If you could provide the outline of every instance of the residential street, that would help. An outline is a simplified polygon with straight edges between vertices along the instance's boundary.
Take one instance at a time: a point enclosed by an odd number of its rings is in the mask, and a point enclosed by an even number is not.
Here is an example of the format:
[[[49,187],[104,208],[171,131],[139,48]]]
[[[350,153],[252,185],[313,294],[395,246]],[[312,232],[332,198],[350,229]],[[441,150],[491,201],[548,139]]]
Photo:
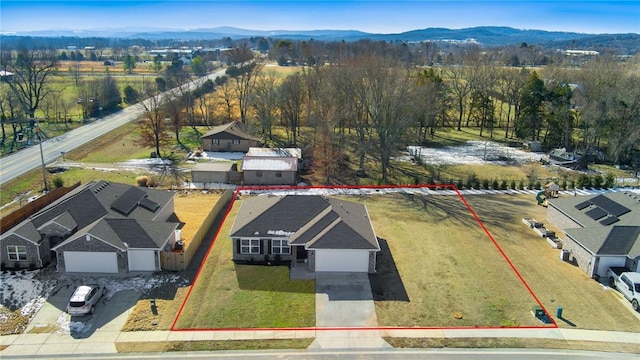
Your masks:
[[[45,164],[52,162],[61,156],[63,152],[68,152],[82,145],[91,141],[108,132],[136,119],[143,113],[144,107],[141,103],[126,108],[116,113],[104,117],[94,122],[73,130],[54,138],[43,141],[42,146],[43,155]],[[39,146],[36,144],[32,146],[0,159],[0,186],[32,170],[42,166]],[[187,85],[189,90],[194,89],[196,85],[207,79],[214,80],[225,73],[225,69],[221,69],[211,74]],[[170,94],[178,90],[178,88],[167,91],[165,94]]]

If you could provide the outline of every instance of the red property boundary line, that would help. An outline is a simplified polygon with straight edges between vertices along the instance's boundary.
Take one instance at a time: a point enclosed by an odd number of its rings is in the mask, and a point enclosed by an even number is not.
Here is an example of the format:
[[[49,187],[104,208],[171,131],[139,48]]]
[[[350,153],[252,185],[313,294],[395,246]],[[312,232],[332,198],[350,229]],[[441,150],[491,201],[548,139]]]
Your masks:
[[[169,330],[178,332],[187,331],[300,331],[373,330],[377,331],[384,330],[451,330],[474,329],[543,329],[558,328],[557,323],[547,310],[511,261],[488,230],[459,190],[454,184],[431,185],[423,184],[416,185],[382,185],[360,186],[343,185],[333,186],[241,186],[236,189],[219,226],[214,235],[213,239],[188,291]],[[298,190],[329,189],[413,189],[453,190],[460,199],[488,237],[520,281],[551,322],[551,325],[528,326],[471,326],[441,327],[332,327],[282,328],[199,328],[179,329],[175,328],[177,322],[201,273],[203,267],[212,250],[220,231],[241,191],[275,191]]]

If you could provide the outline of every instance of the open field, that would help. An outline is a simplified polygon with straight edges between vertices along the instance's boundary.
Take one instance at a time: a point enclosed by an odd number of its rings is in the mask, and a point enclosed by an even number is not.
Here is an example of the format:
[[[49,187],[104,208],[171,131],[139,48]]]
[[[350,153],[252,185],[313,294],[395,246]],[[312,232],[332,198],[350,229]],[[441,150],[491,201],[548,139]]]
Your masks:
[[[556,307],[563,306],[563,319],[556,319],[558,327],[600,330],[610,330],[640,332],[640,322],[621,301],[617,292],[601,285],[590,278],[580,269],[559,259],[559,250],[552,249],[546,241],[520,222],[522,217],[533,217],[546,223],[546,208],[536,205],[532,196],[517,196],[501,195],[499,196],[467,196],[466,198],[505,253],[515,266],[545,307],[555,317]]]
[[[376,233],[381,240],[382,251],[379,257],[378,274],[370,276],[377,314],[380,326],[435,327],[480,326],[545,326],[530,314],[535,301],[458,197],[452,196],[422,196],[396,193],[388,195],[366,196],[361,200],[367,205]]]
[[[371,276],[378,319],[382,326],[528,326],[545,325],[531,315],[530,310],[536,302],[458,198],[443,196],[411,196],[396,194],[387,199],[369,198],[364,200],[368,207],[378,236],[385,240],[390,250],[390,255],[381,254],[379,274]],[[575,267],[559,260],[559,251],[552,249],[544,239],[539,237],[519,221],[524,216],[545,220],[544,208],[537,206],[531,196],[484,196],[468,196],[467,200],[538,298],[554,318],[557,305],[564,307],[564,319],[555,319],[559,326],[571,328],[628,331],[640,331],[640,325],[611,291],[606,290]],[[463,315],[458,320],[454,314]]]
[[[242,201],[236,201],[220,229],[208,256],[204,261],[192,290],[175,325],[175,329],[242,328],[272,328],[309,327],[315,325],[315,282],[310,280],[289,280],[289,268],[284,266],[264,266],[236,265],[231,260],[231,244],[227,236]]]

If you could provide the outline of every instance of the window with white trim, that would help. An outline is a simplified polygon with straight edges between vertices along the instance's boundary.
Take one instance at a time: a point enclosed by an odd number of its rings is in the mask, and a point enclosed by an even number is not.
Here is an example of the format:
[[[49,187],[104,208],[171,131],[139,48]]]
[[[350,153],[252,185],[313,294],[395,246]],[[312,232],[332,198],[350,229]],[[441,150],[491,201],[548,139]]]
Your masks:
[[[241,239],[240,249],[240,253],[243,254],[260,254],[260,240],[258,239]]]
[[[220,144],[220,140],[218,139],[212,139],[213,146],[214,145],[218,145]]]
[[[12,261],[26,261],[27,259],[27,251],[26,246],[13,245],[9,245],[8,247],[7,245],[7,251],[8,259]]]
[[[288,245],[287,240],[283,240],[273,239],[271,245],[272,243],[271,249],[272,247],[272,254],[290,254],[291,252],[290,246]]]
[[[233,139],[232,143],[235,144],[240,144],[240,139]]]

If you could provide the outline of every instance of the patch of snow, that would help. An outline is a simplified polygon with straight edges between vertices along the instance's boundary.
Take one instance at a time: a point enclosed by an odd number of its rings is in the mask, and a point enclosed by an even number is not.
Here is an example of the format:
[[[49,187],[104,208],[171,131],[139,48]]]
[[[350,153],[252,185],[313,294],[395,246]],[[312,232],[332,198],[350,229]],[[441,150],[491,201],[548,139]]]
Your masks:
[[[438,148],[434,148],[415,146],[408,146],[407,150],[409,154],[420,158],[424,164],[439,165],[490,164],[508,165],[516,163],[538,162],[541,158],[545,159],[546,155],[540,153],[530,152],[515,148],[508,147],[492,141],[470,141],[461,146],[449,146]]]
[[[209,161],[219,161],[240,160],[246,155],[242,152],[201,152],[199,157],[194,154],[196,153],[190,152],[187,157],[190,159],[195,160],[199,159]]]
[[[90,276],[66,277],[56,273],[49,268],[44,270],[26,271],[20,271],[16,272],[6,271],[0,274],[0,307],[9,311],[1,311],[0,321],[7,321],[9,312],[19,308],[21,315],[32,319],[55,291],[62,289],[72,289],[81,284],[96,283],[103,285],[108,290],[105,298],[109,299],[116,293],[123,290],[133,290],[141,294],[154,288],[167,284],[175,284],[175,286],[184,286],[189,284],[189,280],[177,274],[142,275],[127,277],[94,277]],[[70,322],[70,316],[63,312],[57,320],[58,327],[64,332],[78,332],[86,330],[84,322]]]
[[[198,189],[236,189],[237,185],[222,183],[201,183],[187,182],[183,182],[182,184],[182,188],[185,189],[195,190]]]

